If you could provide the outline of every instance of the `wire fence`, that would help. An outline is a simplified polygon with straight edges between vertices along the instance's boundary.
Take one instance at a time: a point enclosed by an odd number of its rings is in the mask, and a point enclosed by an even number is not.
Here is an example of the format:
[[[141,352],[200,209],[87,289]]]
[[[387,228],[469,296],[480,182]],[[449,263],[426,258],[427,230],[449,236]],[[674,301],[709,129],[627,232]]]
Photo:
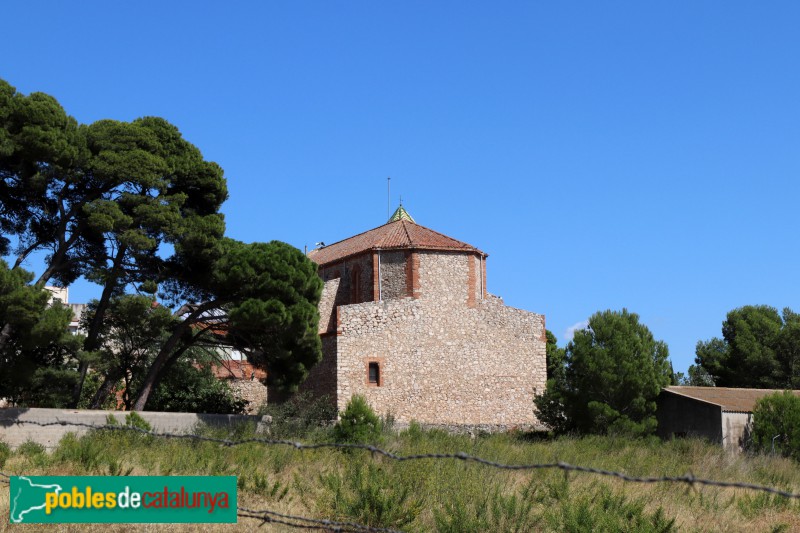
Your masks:
[[[680,476],[662,476],[646,477],[632,476],[622,472],[571,464],[564,462],[509,464],[498,462],[463,452],[451,453],[433,453],[402,455],[370,445],[362,444],[323,442],[319,443],[305,443],[291,440],[262,438],[227,439],[195,434],[160,432],[127,425],[96,425],[78,422],[64,421],[47,422],[12,420],[1,420],[0,425],[33,425],[41,427],[56,426],[78,427],[93,430],[103,430],[134,433],[159,438],[186,440],[215,443],[221,446],[232,447],[255,443],[268,446],[287,446],[299,450],[338,449],[352,449],[368,451],[373,456],[381,456],[394,461],[451,460],[470,462],[497,469],[519,471],[548,470],[560,470],[567,474],[571,472],[582,473],[615,478],[624,482],[645,484],[676,483],[692,487],[696,485],[749,490],[792,499],[800,499],[800,493],[789,492],[769,486],[744,482],[715,480],[697,477],[690,473]],[[261,520],[262,524],[273,523],[300,529],[310,529],[341,532],[374,532],[379,533],[398,532],[394,529],[378,528],[352,522],[342,522],[280,513],[269,509],[253,509],[238,507],[238,517]],[[10,475],[0,471],[0,483],[9,484]]]

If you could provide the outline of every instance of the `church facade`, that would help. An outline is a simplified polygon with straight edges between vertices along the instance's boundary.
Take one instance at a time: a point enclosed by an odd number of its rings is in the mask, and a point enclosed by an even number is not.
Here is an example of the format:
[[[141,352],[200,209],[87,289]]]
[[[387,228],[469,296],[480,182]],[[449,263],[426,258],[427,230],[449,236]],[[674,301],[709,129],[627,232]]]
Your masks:
[[[505,306],[502,300],[486,291],[486,254],[475,247],[419,225],[401,205],[386,224],[308,253],[308,257],[318,264],[324,287],[319,307],[323,357],[300,388],[330,397],[341,411],[353,395],[363,395],[378,414],[390,414],[400,423],[415,421],[426,424],[504,427],[536,425],[533,398],[544,391],[546,376],[544,315]]]

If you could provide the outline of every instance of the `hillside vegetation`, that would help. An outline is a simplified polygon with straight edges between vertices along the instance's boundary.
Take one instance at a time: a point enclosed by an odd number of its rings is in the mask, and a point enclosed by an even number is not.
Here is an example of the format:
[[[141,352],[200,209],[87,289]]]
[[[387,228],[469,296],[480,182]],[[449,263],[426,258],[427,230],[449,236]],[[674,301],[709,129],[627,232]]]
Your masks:
[[[290,446],[253,443],[229,447],[206,442],[166,439],[126,432],[95,432],[80,438],[69,435],[51,453],[30,442],[13,452],[0,444],[0,470],[6,474],[55,475],[238,475],[240,507],[270,510],[309,517],[343,520],[410,531],[464,532],[473,531],[792,531],[800,529],[800,507],[797,501],[746,490],[670,483],[636,484],[591,474],[553,470],[512,471],[451,459],[424,459],[400,462],[359,450],[296,450]],[[501,434],[475,437],[457,436],[413,426],[404,431],[383,430],[380,446],[401,455],[464,452],[498,462],[518,464],[564,462],[577,465],[620,471],[636,476],[684,475],[691,472],[697,477],[762,484],[800,493],[800,469],[792,460],[762,456],[732,456],[713,445],[697,440],[679,440],[663,443],[655,439],[625,439],[610,437],[561,438],[547,441],[520,434]],[[150,531],[252,530],[260,522],[240,517],[238,525],[206,525],[141,526]],[[127,531],[126,525],[78,525],[61,528],[70,531]],[[8,529],[8,490],[0,490],[1,527]],[[303,431],[304,442],[329,440],[328,430]],[[269,524],[268,531],[296,531],[283,525]],[[36,526],[16,525],[13,531],[34,531]],[[252,436],[245,429],[232,438]]]

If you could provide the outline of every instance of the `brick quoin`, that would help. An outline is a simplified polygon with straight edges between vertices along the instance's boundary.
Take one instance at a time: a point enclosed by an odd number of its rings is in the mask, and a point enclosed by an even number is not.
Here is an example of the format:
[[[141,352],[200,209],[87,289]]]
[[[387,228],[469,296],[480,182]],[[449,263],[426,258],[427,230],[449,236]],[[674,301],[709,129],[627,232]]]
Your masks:
[[[379,266],[379,252],[375,251],[372,256],[373,274],[373,296],[372,301],[380,301],[380,293]]]
[[[406,251],[405,254],[405,269],[406,291],[406,296],[412,296],[413,289],[411,279],[411,269],[410,252]]]
[[[419,296],[415,293],[419,291],[418,283],[418,277],[419,259],[416,252],[406,251],[406,295],[410,297],[416,298]],[[415,259],[416,261],[416,268],[415,265]]]
[[[486,298],[486,297],[488,293],[486,286],[486,257],[484,256],[481,261],[482,267],[482,298]]]
[[[475,263],[477,258],[473,256],[469,256],[468,261],[467,286],[467,306],[471,308],[476,307],[476,301],[475,297],[477,290],[476,281],[476,267]]]
[[[410,256],[411,270],[411,296],[416,299],[421,297],[421,290],[419,284],[419,274],[420,258],[418,252],[412,251]]]

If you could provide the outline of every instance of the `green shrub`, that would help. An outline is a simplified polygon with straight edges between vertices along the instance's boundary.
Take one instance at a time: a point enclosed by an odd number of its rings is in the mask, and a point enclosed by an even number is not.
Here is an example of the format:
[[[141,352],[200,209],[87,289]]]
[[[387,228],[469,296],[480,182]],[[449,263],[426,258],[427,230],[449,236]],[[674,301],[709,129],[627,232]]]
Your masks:
[[[772,449],[773,438],[779,436],[775,441],[775,452],[800,461],[800,398],[789,391],[767,395],[757,401],[753,413],[753,445],[756,450],[768,452]]]
[[[487,531],[527,532],[537,530],[540,519],[534,511],[534,503],[529,485],[519,494],[503,495],[497,487],[475,499],[457,498],[443,502],[444,511],[434,510],[434,518],[437,532],[442,533],[480,532]]]
[[[78,465],[84,469],[86,473],[93,473],[98,471],[103,463],[105,458],[109,453],[109,442],[105,439],[101,438],[101,433],[93,431],[79,438],[73,433],[68,433],[60,440],[59,444],[54,453],[54,461],[58,463],[72,463]]]
[[[138,428],[147,431],[151,431],[152,429],[151,425],[143,418],[139,414],[135,412],[131,412],[126,415],[125,421],[127,426]]]
[[[243,412],[247,402],[239,397],[224,380],[218,379],[213,373],[209,365],[196,366],[191,360],[180,360],[168,369],[148,399],[146,410],[174,412],[208,413],[225,414],[239,414]]]
[[[585,494],[567,501],[563,501],[555,513],[546,513],[549,524],[553,529],[568,531],[623,531],[649,533],[668,533],[676,530],[674,518],[668,518],[661,507],[651,513],[646,510],[644,500],[640,499],[631,500],[622,493],[618,493],[605,486],[598,486],[596,490],[589,494]]]
[[[47,467],[51,461],[50,457],[46,452],[46,448],[41,444],[28,440],[17,448],[17,452],[19,456],[24,457],[28,467],[41,468]]]
[[[381,435],[382,424],[379,418],[368,404],[364,396],[354,395],[348,403],[344,411],[340,413],[340,419],[334,427],[333,436],[336,442],[349,443],[374,443],[378,441]]]
[[[5,463],[11,455],[11,450],[9,445],[4,442],[0,441],[0,469],[5,465]]]
[[[18,447],[17,452],[21,455],[27,457],[32,457],[38,455],[44,454],[46,450],[44,446],[40,444],[30,440],[28,440]]]
[[[270,434],[275,438],[281,438],[290,437],[303,438],[329,425],[331,421],[336,419],[337,413],[335,405],[328,396],[316,397],[307,392],[294,394],[289,400],[279,404],[265,404],[259,411],[259,415],[269,415],[273,418],[270,427]]]
[[[333,473],[320,476],[321,483],[327,489],[329,499],[326,503],[326,507],[332,510],[338,517],[354,520],[372,527],[399,528],[405,527],[415,520],[423,508],[422,502],[414,493],[412,485],[408,483],[401,483],[390,477],[386,470],[370,463],[366,465],[351,463],[346,475]]]

